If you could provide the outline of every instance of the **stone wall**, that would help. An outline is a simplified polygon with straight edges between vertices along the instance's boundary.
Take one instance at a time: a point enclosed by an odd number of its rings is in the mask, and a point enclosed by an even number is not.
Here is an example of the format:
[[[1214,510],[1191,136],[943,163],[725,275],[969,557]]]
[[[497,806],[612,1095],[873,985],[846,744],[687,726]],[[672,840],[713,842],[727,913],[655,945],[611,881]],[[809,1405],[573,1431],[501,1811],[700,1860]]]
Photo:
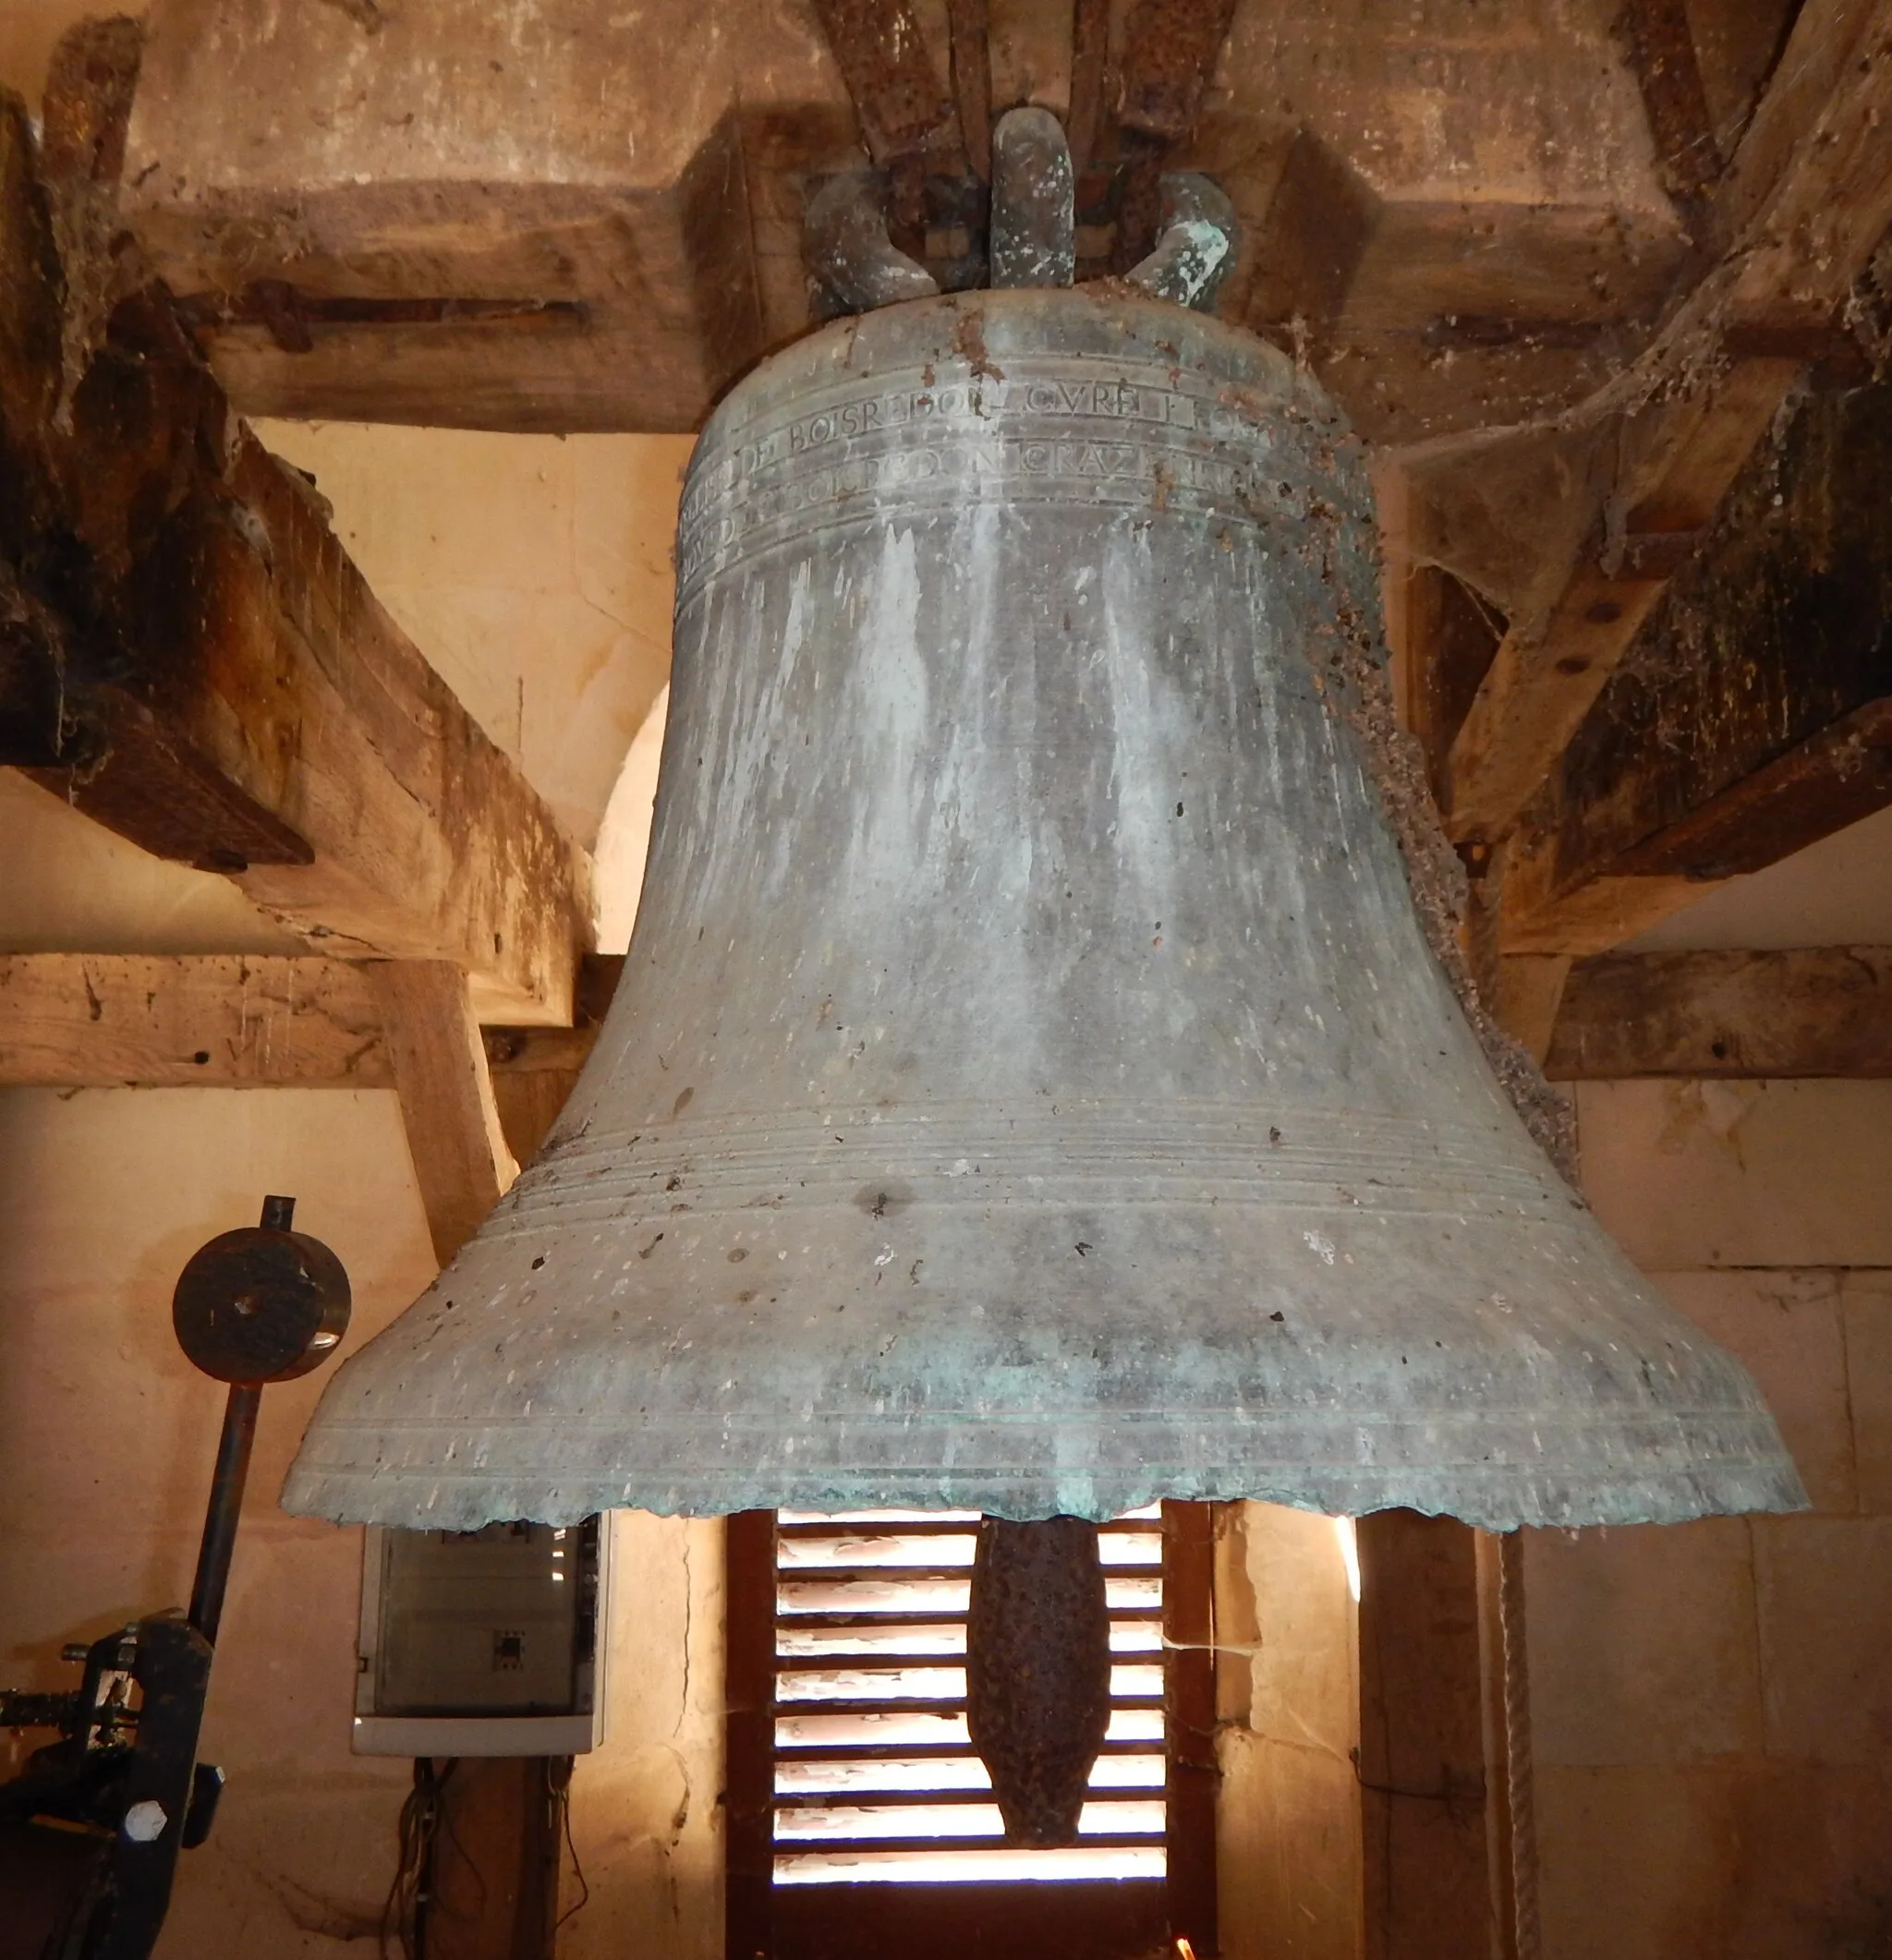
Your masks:
[[[1804,1516],[1709,1519],[1683,1527],[1529,1534],[1526,1560],[1545,1960],[1874,1960],[1892,1950],[1892,1083],[1591,1083],[1577,1092],[1584,1182],[1602,1221],[1676,1305],[1744,1360],[1776,1413],[1813,1501]],[[1223,1787],[1220,1837],[1223,1932],[1230,1960],[1353,1960],[1362,1949],[1354,1622],[1330,1520],[1251,1505],[1230,1518],[1219,1573]]]
[[[1753,1369],[1801,1468],[1814,1506],[1806,1516],[1706,1520],[1680,1528],[1533,1535],[1527,1567],[1546,1960],[1847,1960],[1892,1951],[1892,1083],[1605,1083],[1578,1092],[1584,1181],[1604,1223],[1672,1300]]]
[[[1219,1889],[1224,1960],[1354,1960],[1362,1942],[1361,1817],[1356,1766],[1359,1694],[1356,1616],[1340,1527],[1331,1518],[1268,1505],[1245,1504],[1226,1512],[1216,1571],[1219,1756],[1224,1777],[1219,1818]]]

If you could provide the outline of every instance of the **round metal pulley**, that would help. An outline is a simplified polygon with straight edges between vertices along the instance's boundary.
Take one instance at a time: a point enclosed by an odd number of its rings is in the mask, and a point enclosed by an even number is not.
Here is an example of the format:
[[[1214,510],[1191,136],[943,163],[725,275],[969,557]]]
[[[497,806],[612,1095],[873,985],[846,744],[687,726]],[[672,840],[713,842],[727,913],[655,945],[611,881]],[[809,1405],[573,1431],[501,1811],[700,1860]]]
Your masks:
[[[348,1278],[340,1260],[321,1240],[292,1230],[250,1226],[223,1233],[203,1245],[188,1262],[174,1290],[173,1317],[176,1337],[188,1359],[203,1373],[225,1382],[253,1384],[293,1379],[319,1366],[337,1346],[349,1323],[351,1301]]]

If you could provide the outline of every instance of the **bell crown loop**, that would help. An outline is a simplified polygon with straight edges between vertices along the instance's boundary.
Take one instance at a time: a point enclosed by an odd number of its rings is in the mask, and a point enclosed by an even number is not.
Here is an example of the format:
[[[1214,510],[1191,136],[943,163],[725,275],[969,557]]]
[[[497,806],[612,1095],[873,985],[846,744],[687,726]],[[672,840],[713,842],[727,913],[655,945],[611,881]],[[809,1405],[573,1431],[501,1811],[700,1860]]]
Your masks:
[[[765,1506],[966,1508],[1012,1518],[1107,1518],[1158,1498],[1264,1498],[1340,1514],[1403,1505],[1494,1528],[1656,1521],[1805,1502],[1777,1431],[1743,1370],[1643,1282],[1527,1136],[1427,949],[1395,845],[1347,721],[1343,651],[1378,644],[1373,526],[1358,454],[1327,397],[1276,350],[1211,319],[1112,287],[920,299],[832,325],[768,360],[723,401],[697,449],[682,508],[671,706],[643,900],[612,1014],[549,1145],[437,1283],[330,1384],[284,1494],[291,1511],[418,1528],[576,1518],[614,1505],[699,1515]]]

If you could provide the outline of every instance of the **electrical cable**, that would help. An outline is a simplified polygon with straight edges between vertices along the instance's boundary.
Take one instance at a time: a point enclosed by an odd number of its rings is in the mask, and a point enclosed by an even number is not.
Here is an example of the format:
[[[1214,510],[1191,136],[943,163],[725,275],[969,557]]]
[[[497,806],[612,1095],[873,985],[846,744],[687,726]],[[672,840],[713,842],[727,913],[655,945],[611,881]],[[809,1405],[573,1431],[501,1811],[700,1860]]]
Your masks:
[[[588,1888],[576,1847],[572,1831],[570,1810],[570,1786],[575,1765],[573,1757],[547,1758],[546,1773],[549,1799],[553,1809],[554,1842],[561,1834],[580,1890],[580,1898],[560,1914],[554,1925],[554,1933],[588,1903]]]
[[[457,1760],[449,1758],[438,1771],[432,1759],[416,1758],[412,1788],[403,1802],[397,1824],[397,1863],[382,1908],[378,1942],[380,1960],[391,1960],[389,1941],[397,1940],[400,1960],[419,1960],[421,1926],[427,1901],[427,1886],[434,1845],[443,1821],[443,1791]]]

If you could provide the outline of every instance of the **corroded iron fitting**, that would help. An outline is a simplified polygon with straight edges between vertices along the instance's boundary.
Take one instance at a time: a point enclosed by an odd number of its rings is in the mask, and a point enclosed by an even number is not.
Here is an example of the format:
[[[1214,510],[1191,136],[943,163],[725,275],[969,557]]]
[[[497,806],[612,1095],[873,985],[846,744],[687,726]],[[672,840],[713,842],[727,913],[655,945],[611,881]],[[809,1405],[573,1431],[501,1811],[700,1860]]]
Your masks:
[[[969,281],[963,260],[950,284],[984,284],[995,288],[1070,287],[1077,274],[1076,183],[1064,127],[1049,109],[1026,104],[999,117],[992,133],[990,198],[981,277],[978,253],[974,255]],[[804,217],[804,250],[807,267],[822,293],[842,312],[859,313],[940,293],[941,282],[928,266],[895,244],[890,221],[890,179],[881,172],[862,169],[827,177],[811,191]],[[1210,178],[1180,173],[1159,178],[1160,215],[1154,248],[1129,268],[1124,280],[1153,296],[1209,312],[1237,250],[1237,224],[1232,203]]]

